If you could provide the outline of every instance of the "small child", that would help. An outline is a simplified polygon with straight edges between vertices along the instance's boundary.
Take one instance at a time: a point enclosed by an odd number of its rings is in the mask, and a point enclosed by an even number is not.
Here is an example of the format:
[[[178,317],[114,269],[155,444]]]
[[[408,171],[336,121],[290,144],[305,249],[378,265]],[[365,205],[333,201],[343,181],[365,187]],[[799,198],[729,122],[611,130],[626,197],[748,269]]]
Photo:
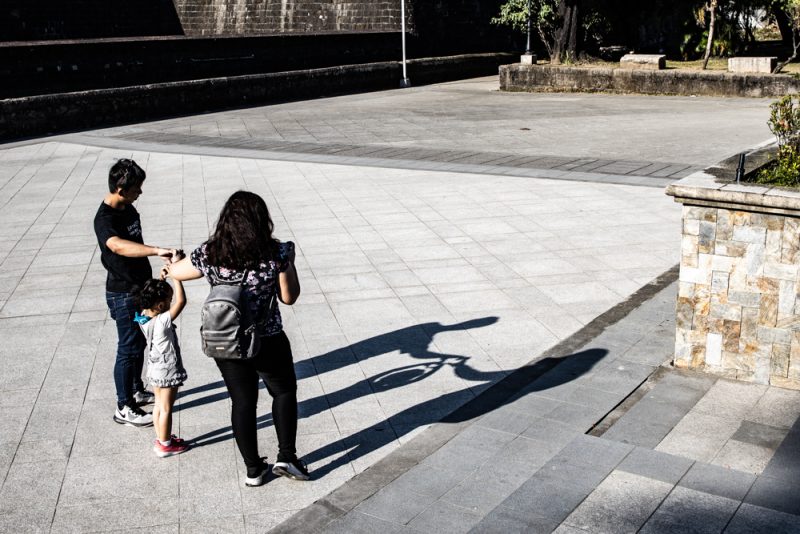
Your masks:
[[[143,313],[137,313],[135,319],[149,343],[148,363],[145,381],[151,383],[155,398],[152,416],[157,438],[154,442],[153,449],[156,455],[163,458],[185,452],[190,447],[184,441],[171,433],[172,425],[172,409],[177,396],[178,389],[188,377],[183,366],[180,349],[173,322],[180,314],[186,303],[184,291],[181,281],[173,280],[174,290],[165,279],[169,276],[169,264],[161,270],[161,279],[149,279],[136,296],[136,305]]]

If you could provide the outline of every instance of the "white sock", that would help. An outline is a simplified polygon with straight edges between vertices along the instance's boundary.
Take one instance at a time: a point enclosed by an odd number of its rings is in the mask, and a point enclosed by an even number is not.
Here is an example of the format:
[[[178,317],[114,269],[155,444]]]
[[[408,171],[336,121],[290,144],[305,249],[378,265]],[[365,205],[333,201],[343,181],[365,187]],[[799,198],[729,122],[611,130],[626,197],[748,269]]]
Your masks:
[[[166,447],[167,446],[171,445],[171,437],[169,440],[163,441],[159,440],[159,442],[161,445]]]

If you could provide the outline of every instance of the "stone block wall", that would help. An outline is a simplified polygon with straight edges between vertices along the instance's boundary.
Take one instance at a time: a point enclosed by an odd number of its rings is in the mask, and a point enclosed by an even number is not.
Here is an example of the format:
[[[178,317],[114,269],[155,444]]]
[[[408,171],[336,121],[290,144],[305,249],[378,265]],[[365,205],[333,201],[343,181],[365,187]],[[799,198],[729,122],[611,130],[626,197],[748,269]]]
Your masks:
[[[47,0],[0,0],[0,41],[22,41],[144,36],[182,35],[182,29],[172,0],[71,0],[67,1]]]
[[[180,0],[175,0],[175,7],[186,35],[241,35],[286,32],[344,31],[397,31],[400,27],[400,0]]]
[[[726,377],[800,390],[800,211],[786,206],[799,206],[796,193],[788,192],[783,207],[750,205],[740,202],[745,195],[739,192],[726,199],[725,186],[716,186],[714,200],[704,199],[698,202],[697,188],[693,199],[681,198],[680,189],[688,186],[674,185],[667,191],[684,204],[677,316],[677,331],[674,364],[679,367],[702,370]]]
[[[710,71],[651,70],[618,68],[568,67],[546,65],[532,65],[512,64],[502,66],[500,70],[500,88],[504,91],[557,92],[596,92],[691,95],[754,97],[777,97],[800,92],[800,81],[789,75],[723,73]]]

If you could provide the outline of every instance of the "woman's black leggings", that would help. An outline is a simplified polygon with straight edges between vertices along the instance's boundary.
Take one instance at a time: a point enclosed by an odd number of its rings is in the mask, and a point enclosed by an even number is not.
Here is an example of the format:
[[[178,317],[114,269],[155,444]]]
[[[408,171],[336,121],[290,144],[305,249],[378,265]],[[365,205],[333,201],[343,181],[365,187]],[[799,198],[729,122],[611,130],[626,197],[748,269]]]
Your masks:
[[[232,401],[231,423],[236,442],[245,464],[249,468],[257,468],[262,464],[258,452],[256,410],[258,395],[258,383],[259,377],[263,380],[272,399],[272,417],[279,444],[278,461],[292,461],[296,456],[295,444],[297,429],[297,383],[289,340],[283,331],[275,335],[261,338],[261,348],[257,356],[249,360],[215,360],[220,371]]]

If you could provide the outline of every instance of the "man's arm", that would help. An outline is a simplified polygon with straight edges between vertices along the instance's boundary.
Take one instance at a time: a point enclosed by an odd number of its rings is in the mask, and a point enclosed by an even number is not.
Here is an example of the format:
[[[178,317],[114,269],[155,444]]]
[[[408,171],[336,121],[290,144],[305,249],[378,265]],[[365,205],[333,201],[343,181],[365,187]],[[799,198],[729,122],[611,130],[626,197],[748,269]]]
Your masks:
[[[143,244],[128,240],[123,239],[117,236],[113,236],[107,240],[105,244],[111,252],[122,256],[134,258],[152,256],[160,256],[162,259],[169,260],[176,254],[176,249],[169,249]]]

